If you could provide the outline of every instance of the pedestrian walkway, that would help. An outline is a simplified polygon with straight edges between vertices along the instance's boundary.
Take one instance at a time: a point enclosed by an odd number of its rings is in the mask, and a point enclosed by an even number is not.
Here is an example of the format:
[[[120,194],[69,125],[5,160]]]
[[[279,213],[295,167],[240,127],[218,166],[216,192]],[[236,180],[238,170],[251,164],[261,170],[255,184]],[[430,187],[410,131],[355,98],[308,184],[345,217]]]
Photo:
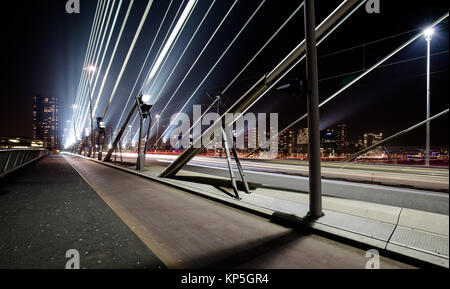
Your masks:
[[[309,268],[355,268],[364,269],[367,262],[366,251],[361,249],[313,234],[303,228],[292,228],[275,223],[273,218],[264,218],[188,193],[184,190],[174,188],[172,184],[167,185],[119,170],[83,158],[67,156],[67,161],[80,173],[102,198],[127,224],[163,262],[169,268],[250,268],[254,269]],[[410,268],[412,266],[381,256],[381,268]]]
[[[391,206],[377,204],[360,201],[342,199],[333,197],[323,197],[324,210],[325,216],[315,221],[311,221],[305,218],[309,210],[308,205],[308,195],[279,189],[253,188],[251,196],[241,192],[242,200],[236,200],[227,178],[206,175],[185,170],[180,171],[175,179],[163,179],[157,177],[163,168],[151,166],[147,171],[140,173],[132,169],[117,167],[131,173],[143,176],[159,182],[183,189],[204,197],[211,199],[270,218],[274,216],[285,218],[294,223],[301,223],[320,231],[361,243],[366,245],[442,267],[449,268],[449,216]]]
[[[80,268],[164,268],[165,266],[97,194],[71,166],[61,156],[49,156],[34,163],[0,180],[0,268],[6,269],[64,269],[67,263],[66,252],[71,249],[77,249],[80,255]]]

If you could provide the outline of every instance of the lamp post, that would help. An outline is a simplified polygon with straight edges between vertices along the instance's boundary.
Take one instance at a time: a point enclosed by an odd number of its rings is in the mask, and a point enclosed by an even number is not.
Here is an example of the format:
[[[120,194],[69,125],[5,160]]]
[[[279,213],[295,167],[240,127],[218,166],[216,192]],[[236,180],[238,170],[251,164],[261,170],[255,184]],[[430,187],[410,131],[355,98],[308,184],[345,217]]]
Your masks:
[[[431,28],[427,28],[424,32],[424,35],[427,42],[427,86],[426,101],[427,105],[426,110],[426,119],[430,119],[430,47],[432,36],[434,32],[433,28],[429,27]],[[428,121],[426,125],[426,150],[425,155],[426,153],[425,165],[428,166],[430,165],[430,122]]]
[[[94,158],[95,156],[95,137],[93,119],[92,94],[92,78],[91,74],[95,73],[96,69],[96,67],[91,65],[85,68],[88,72],[89,93],[90,107],[91,130],[91,145],[89,151],[88,157],[91,157],[92,151],[94,148]]]
[[[98,160],[101,161],[102,161],[103,150],[105,134],[105,124],[103,120],[103,117],[97,117],[97,129],[99,133],[98,140],[97,138],[98,144]]]
[[[307,95],[308,117],[308,144],[309,166],[310,209],[308,214],[310,218],[315,219],[319,218],[323,215],[322,210],[322,195],[321,172],[320,134],[319,94],[318,89],[318,72],[317,57],[315,23],[315,13],[314,0],[305,0],[305,5],[304,9],[305,19],[306,53],[307,70]]]
[[[138,156],[136,169],[139,171],[143,171],[145,166],[145,162],[146,154],[148,147],[151,125],[151,118],[150,111],[153,106],[154,105],[150,104],[151,96],[149,95],[144,95],[140,94],[136,99],[138,107],[140,118],[139,140],[138,141]],[[143,128],[143,123],[145,118],[149,118],[148,128],[147,129],[147,133],[145,141],[144,148],[142,148]]]
[[[75,143],[77,147],[78,145],[77,143],[78,139],[76,131],[75,118],[75,110],[79,107],[75,104],[73,104],[72,107],[73,112],[72,117],[72,121],[74,132],[74,145]],[[75,150],[76,152],[76,149]]]
[[[160,117],[162,117],[158,114],[156,115],[157,125],[157,135],[156,139],[157,143],[156,144],[156,148],[158,151],[158,147],[159,133]]]

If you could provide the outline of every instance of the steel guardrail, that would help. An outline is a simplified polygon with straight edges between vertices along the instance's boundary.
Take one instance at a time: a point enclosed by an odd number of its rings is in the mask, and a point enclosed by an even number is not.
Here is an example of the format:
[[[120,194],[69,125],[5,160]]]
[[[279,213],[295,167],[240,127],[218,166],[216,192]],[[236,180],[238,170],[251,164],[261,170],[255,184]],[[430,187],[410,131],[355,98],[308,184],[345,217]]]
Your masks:
[[[29,164],[33,162],[38,159],[48,155],[49,151],[44,149],[13,149],[9,150],[0,150],[0,178],[1,178]]]

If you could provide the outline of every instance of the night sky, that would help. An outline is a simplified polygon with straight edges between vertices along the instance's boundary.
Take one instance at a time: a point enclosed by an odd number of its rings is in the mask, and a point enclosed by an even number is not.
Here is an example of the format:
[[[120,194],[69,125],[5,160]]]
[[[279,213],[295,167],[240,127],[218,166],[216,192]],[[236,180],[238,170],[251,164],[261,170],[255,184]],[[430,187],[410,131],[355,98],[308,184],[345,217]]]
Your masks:
[[[61,134],[72,114],[71,105],[75,102],[87,46],[97,4],[95,0],[81,0],[81,14],[67,14],[65,8],[66,0],[35,0],[31,1],[11,1],[1,18],[3,30],[2,58],[3,84],[0,111],[0,136],[32,136],[32,95],[37,94],[51,94],[59,97]],[[352,139],[364,132],[382,132],[386,137],[425,119],[426,87],[426,40],[421,37],[340,95],[321,109],[321,129],[329,128],[341,123],[347,123]],[[395,1],[381,0],[381,14],[367,14],[363,6],[318,47],[319,60],[320,98],[324,100],[348,82],[433,22],[448,11],[447,1]],[[299,5],[302,1],[283,1],[267,0],[241,35],[197,92],[185,112],[191,113],[192,105],[211,103],[204,91],[214,92],[226,86]],[[169,8],[170,1],[155,0],[153,4],[107,115],[106,120],[107,126],[115,128],[166,11],[167,15],[133,95],[137,93],[154,60],[172,21],[181,5],[181,12],[188,1],[174,0]],[[161,133],[170,116],[183,106],[225,49],[262,1],[238,1],[221,28],[181,87],[161,119]],[[304,38],[303,13],[302,8],[280,33],[244,72],[225,95],[228,104],[237,99],[265,73],[271,70]],[[195,38],[162,92],[152,112],[160,112],[234,1],[230,0],[217,0]],[[432,40],[431,109],[433,115],[448,108],[448,73],[449,27],[447,19],[437,27]],[[120,70],[148,1],[135,0],[100,100],[97,115],[103,114]],[[255,112],[279,112],[280,130],[306,112],[306,101],[285,93],[273,90],[262,98],[251,110]],[[149,94],[157,95],[211,3],[211,0],[199,0],[187,24]],[[101,83],[130,0],[123,0],[94,95],[98,96]],[[432,122],[432,146],[448,146],[448,115]],[[394,141],[391,145],[424,146],[426,128],[421,128]],[[319,23],[338,6],[341,0],[316,1],[316,22]],[[303,62],[286,77],[284,81],[305,76],[305,63]],[[296,127],[307,126],[305,120]]]

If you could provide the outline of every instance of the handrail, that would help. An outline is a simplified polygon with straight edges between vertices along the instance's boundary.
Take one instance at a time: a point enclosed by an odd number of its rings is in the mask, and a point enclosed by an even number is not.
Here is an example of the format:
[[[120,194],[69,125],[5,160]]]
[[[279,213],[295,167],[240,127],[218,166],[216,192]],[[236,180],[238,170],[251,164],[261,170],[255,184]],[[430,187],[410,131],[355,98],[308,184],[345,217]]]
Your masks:
[[[48,150],[44,149],[12,149],[10,150],[0,150],[0,178],[4,177],[9,174],[49,154]]]

